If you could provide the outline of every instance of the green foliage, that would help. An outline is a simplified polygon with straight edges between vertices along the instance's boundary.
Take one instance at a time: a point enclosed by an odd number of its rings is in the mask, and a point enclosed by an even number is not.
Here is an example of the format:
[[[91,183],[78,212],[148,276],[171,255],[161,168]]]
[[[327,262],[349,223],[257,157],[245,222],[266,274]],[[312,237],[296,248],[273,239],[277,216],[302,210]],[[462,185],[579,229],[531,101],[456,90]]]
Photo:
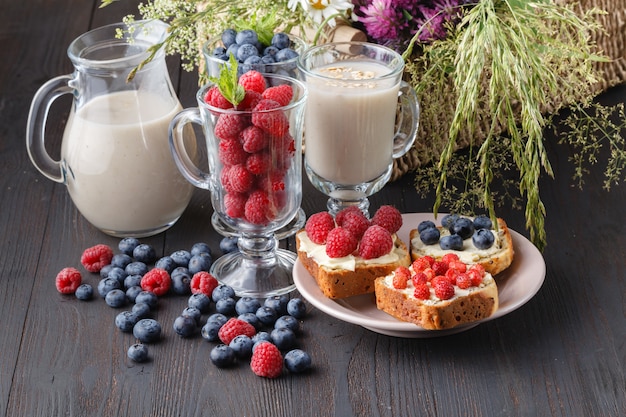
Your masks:
[[[220,67],[219,78],[211,77],[210,81],[211,81],[217,85],[220,92],[235,108],[245,97],[245,90],[238,82],[238,61],[231,54],[228,65],[225,63]]]

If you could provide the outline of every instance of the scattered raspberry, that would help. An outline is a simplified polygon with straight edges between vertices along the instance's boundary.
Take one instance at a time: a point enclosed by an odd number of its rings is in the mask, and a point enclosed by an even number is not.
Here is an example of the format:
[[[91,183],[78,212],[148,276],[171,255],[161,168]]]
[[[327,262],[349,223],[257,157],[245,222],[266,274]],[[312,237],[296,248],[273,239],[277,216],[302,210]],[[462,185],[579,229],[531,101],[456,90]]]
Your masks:
[[[392,284],[395,289],[406,289],[408,281],[411,277],[411,273],[409,269],[405,267],[401,266],[395,269]]]
[[[247,192],[251,190],[254,184],[254,175],[243,165],[237,165],[230,167],[228,174],[228,189],[234,192],[243,193]]]
[[[251,90],[246,90],[244,98],[237,106],[237,110],[246,111],[250,111],[261,101],[263,97],[259,92]]]
[[[343,218],[346,214],[351,212],[363,214],[363,212],[356,206],[350,206],[343,209],[339,212],[336,215],[335,219],[338,225],[343,223]]]
[[[234,192],[230,192],[224,195],[224,202],[225,212],[229,217],[234,218],[243,218],[245,215],[245,204],[247,200],[247,196],[245,194]]]
[[[217,137],[221,139],[238,139],[239,134],[246,126],[245,121],[242,116],[238,114],[228,113],[221,113],[219,117],[215,124],[214,132]]]
[[[456,277],[456,284],[459,288],[463,289],[467,289],[472,286],[472,278],[466,273],[459,273]]]
[[[262,74],[254,70],[252,70],[245,73],[240,77],[238,81],[239,85],[243,86],[246,91],[251,90],[259,93],[263,93],[266,88],[266,83],[265,79]]]
[[[252,224],[262,225],[273,219],[276,216],[271,213],[271,206],[270,201],[266,192],[258,190],[250,194],[244,208],[245,214],[245,219]]]
[[[210,297],[211,297],[213,291],[219,284],[217,280],[214,276],[209,273],[205,271],[201,271],[194,274],[191,280],[190,285],[190,289],[193,294],[202,293]]]
[[[448,269],[448,265],[445,263],[441,261],[435,261],[432,266],[432,268],[436,275],[444,275]]]
[[[82,279],[81,273],[76,269],[72,267],[66,267],[61,270],[56,276],[55,283],[57,291],[63,294],[74,294],[77,288],[81,285]]]
[[[436,297],[442,300],[447,300],[453,297],[455,293],[453,285],[444,277],[443,279],[439,280],[433,280],[433,286],[435,293]]]
[[[244,150],[249,153],[253,153],[261,151],[268,148],[270,142],[269,138],[264,131],[257,127],[252,125],[243,130],[241,137],[241,140]]]
[[[328,232],[326,240],[326,254],[331,258],[339,258],[347,256],[353,253],[358,248],[358,240],[351,232],[344,228],[340,227],[336,227]]]
[[[275,110],[281,108],[280,104],[272,100],[267,100],[263,99],[259,103],[253,110],[252,117],[252,123],[266,132],[276,137],[281,138],[289,131],[289,121],[283,110]]]
[[[266,173],[270,170],[272,161],[271,156],[269,152],[257,152],[252,154],[247,158],[246,163],[246,167],[249,172],[255,175],[261,175]]]
[[[262,94],[262,98],[272,100],[278,102],[282,106],[287,106],[291,101],[293,97],[293,90],[291,86],[287,84],[281,84],[283,85],[274,86],[267,88]]]
[[[222,139],[219,143],[218,151],[219,159],[224,165],[231,165],[244,164],[249,154],[244,150],[242,145],[238,139]]]
[[[228,109],[233,107],[232,103],[231,103],[222,95],[217,86],[212,86],[207,92],[204,98],[205,102],[210,105],[222,109]]]
[[[99,244],[92,247],[85,249],[81,257],[81,263],[87,271],[96,273],[100,271],[104,266],[109,265],[113,257],[113,250],[107,245],[103,244]]]
[[[256,334],[256,330],[253,325],[243,320],[233,317],[228,320],[220,329],[218,332],[218,337],[224,344],[228,345],[236,336],[243,335],[250,337],[254,336]]]
[[[154,268],[147,272],[141,279],[140,283],[142,290],[154,293],[157,296],[163,296],[168,292],[171,285],[171,279],[169,274],[166,270],[159,268]]]
[[[416,287],[420,285],[426,285],[429,280],[427,275],[423,272],[416,272],[411,278],[414,286]]]
[[[431,268],[435,261],[433,257],[427,256],[423,256],[413,261],[412,266],[415,272],[418,272],[423,271],[428,268]]]
[[[388,205],[383,205],[377,210],[372,219],[372,224],[378,225],[383,227],[389,231],[392,234],[396,233],[402,226],[402,217],[400,212],[395,207]]]
[[[319,212],[310,216],[305,225],[305,230],[310,240],[315,243],[321,245],[325,244],[328,234],[335,226],[335,222],[332,216],[327,212]]]
[[[415,298],[423,300],[429,299],[430,297],[430,290],[428,286],[424,284],[421,284],[414,287],[414,294]]]
[[[283,358],[278,348],[273,344],[269,342],[260,342],[255,348],[252,356],[250,365],[253,372],[258,376],[270,378],[277,378],[282,374],[283,364]]]
[[[338,225],[348,230],[359,240],[360,240],[367,229],[371,226],[370,222],[360,210],[356,211],[352,211],[344,214],[341,218],[341,223],[338,223]]]
[[[365,232],[361,240],[359,247],[359,255],[365,259],[374,259],[389,253],[393,248],[393,240],[389,230],[377,225],[371,225]]]

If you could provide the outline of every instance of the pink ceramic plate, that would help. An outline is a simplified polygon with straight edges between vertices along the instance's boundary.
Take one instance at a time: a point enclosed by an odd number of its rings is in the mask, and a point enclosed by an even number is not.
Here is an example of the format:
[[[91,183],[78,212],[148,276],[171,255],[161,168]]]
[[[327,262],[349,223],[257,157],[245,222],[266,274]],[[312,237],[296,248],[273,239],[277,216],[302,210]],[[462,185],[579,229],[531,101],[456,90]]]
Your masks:
[[[300,262],[296,261],[293,274],[295,284],[300,293],[315,307],[331,316],[350,323],[356,324],[375,332],[396,337],[415,338],[437,337],[461,332],[476,326],[481,323],[501,317],[522,306],[538,292],[544,281],[546,270],[545,262],[539,250],[523,236],[511,229],[515,253],[514,261],[509,268],[496,276],[499,294],[499,307],[495,314],[490,317],[480,321],[446,330],[427,330],[414,324],[401,321],[376,308],[374,294],[361,295],[339,300],[333,300],[324,296],[312,277]],[[415,228],[423,220],[434,220],[432,213],[412,213],[403,215],[403,226],[397,234],[405,243],[409,244],[409,231]]]

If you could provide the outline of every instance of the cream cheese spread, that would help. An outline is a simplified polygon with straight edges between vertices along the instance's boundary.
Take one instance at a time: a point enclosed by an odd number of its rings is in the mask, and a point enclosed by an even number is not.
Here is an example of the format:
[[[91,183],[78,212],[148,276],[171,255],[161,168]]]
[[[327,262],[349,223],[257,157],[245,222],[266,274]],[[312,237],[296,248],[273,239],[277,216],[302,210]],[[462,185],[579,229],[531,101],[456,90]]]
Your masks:
[[[494,236],[494,243],[489,249],[479,249],[474,245],[471,237],[463,241],[463,248],[461,251],[453,250],[447,250],[441,249],[439,242],[431,245],[425,245],[418,236],[411,240],[411,246],[423,255],[428,255],[436,258],[440,258],[447,253],[453,253],[457,254],[460,260],[465,263],[475,263],[482,259],[488,258],[500,252],[502,248],[502,240],[501,236],[503,232],[497,232],[492,229],[491,231]],[[451,234],[447,228],[441,228],[440,231],[442,237]]]

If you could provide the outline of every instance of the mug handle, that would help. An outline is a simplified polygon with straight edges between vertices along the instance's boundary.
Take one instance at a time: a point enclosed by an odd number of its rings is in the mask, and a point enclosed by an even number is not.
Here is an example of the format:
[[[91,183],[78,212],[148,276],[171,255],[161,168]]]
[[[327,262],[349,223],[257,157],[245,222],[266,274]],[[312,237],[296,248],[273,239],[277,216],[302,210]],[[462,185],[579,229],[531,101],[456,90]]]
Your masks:
[[[26,143],[29,156],[33,164],[43,175],[52,180],[59,183],[65,183],[66,176],[64,171],[61,166],[61,162],[55,160],[50,156],[45,147],[45,128],[49,110],[54,100],[65,94],[70,94],[74,91],[69,85],[73,78],[71,75],[63,75],[50,80],[40,87],[33,98],[28,116],[26,132]]]
[[[393,139],[393,153],[392,155],[394,159],[401,157],[409,150],[416,140],[419,122],[420,112],[420,107],[418,98],[413,88],[407,82],[402,81],[400,86],[399,95],[399,102],[397,114],[397,123],[398,128]]]
[[[181,173],[190,183],[199,188],[209,190],[211,189],[210,182],[210,175],[201,170],[194,162],[187,151],[185,145],[185,132],[190,132],[185,128],[191,123],[202,126],[203,122],[200,113],[199,108],[195,107],[182,110],[176,114],[170,123],[169,128],[169,139],[170,149],[177,167]]]

